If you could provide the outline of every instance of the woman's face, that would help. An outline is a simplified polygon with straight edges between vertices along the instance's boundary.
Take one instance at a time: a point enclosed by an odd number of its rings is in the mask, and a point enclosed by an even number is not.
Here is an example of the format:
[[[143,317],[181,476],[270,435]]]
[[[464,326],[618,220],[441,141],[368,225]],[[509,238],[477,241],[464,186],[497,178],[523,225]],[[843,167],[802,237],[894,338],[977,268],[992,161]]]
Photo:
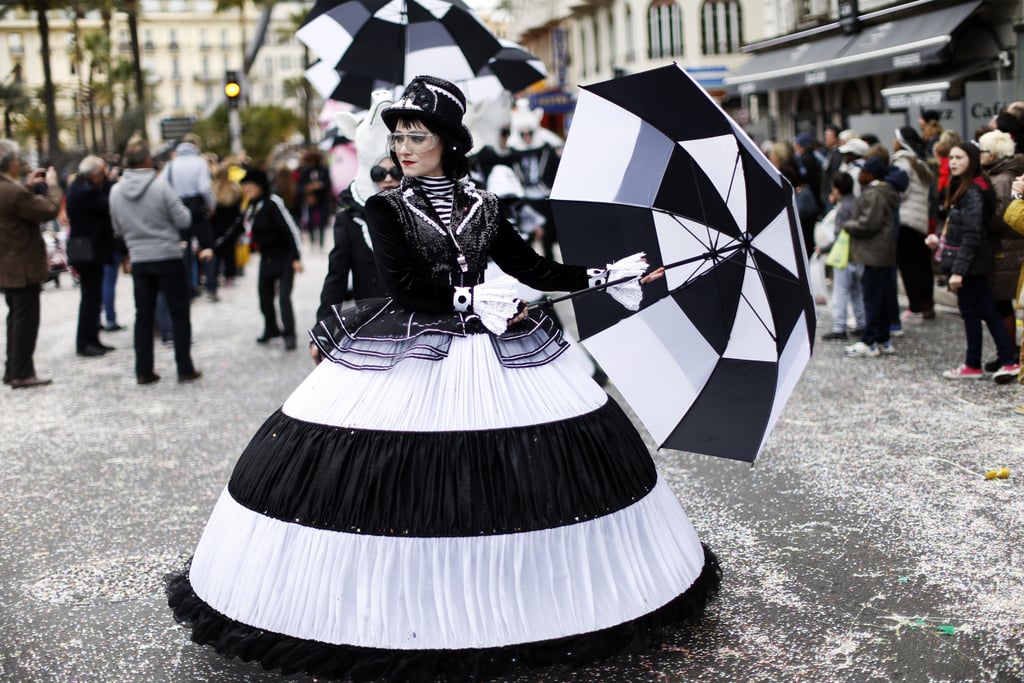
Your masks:
[[[389,190],[400,186],[400,178],[394,178],[391,173],[386,173],[382,180],[375,182],[377,188],[381,191]],[[385,171],[389,171],[395,167],[394,163],[389,157],[385,157],[375,165]]]
[[[958,147],[954,147],[949,154],[949,166],[951,175],[956,176],[961,176],[967,172],[969,164],[969,158],[966,152],[962,149]]]
[[[242,191],[250,201],[256,201],[262,194],[262,190],[259,184],[252,182],[245,182],[241,184]]]
[[[440,137],[429,131],[419,120],[410,122],[399,122],[394,132],[389,138],[390,147],[395,153],[406,177],[437,177],[443,175],[442,164],[443,145]]]

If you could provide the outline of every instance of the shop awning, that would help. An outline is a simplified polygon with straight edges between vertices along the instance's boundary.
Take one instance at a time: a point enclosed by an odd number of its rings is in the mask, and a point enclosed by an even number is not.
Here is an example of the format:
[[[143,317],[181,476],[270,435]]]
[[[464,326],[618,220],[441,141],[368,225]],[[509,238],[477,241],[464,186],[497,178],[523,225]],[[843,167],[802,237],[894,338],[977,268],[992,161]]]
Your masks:
[[[982,0],[974,1],[867,26],[858,34],[851,36],[836,34],[795,46],[758,53],[725,80],[726,85],[742,94],[772,89],[781,90],[793,89],[830,81],[845,80],[919,67],[944,61],[954,31],[982,4]]]
[[[893,110],[906,109],[917,106],[924,107],[934,106],[946,99],[947,91],[957,82],[981,72],[994,68],[998,63],[987,59],[974,61],[954,66],[943,72],[930,77],[893,85],[880,91],[886,103],[887,108]]]

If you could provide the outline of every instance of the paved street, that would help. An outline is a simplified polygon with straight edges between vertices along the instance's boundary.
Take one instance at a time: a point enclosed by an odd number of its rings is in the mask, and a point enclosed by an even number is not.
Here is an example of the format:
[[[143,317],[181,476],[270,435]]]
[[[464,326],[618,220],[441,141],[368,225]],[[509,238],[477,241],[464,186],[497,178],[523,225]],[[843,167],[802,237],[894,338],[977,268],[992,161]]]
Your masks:
[[[657,653],[621,656],[589,669],[521,675],[515,681],[685,681],[727,682],[1022,681],[1024,672],[1024,419],[1011,408],[1024,403],[1024,386],[942,380],[940,372],[961,363],[964,344],[960,319],[946,308],[935,321],[909,328],[891,358],[845,359],[840,344],[818,343],[811,364],[756,466],[678,452],[660,452],[656,460],[706,542],[719,554],[725,574],[722,592],[699,631],[674,637]],[[103,335],[118,350],[101,358],[78,358],[73,351],[78,295],[65,275],[62,288],[46,287],[37,369],[55,382],[46,388],[0,392],[0,681],[30,682],[238,683],[309,679],[265,673],[254,665],[230,661],[191,643],[164,606],[162,576],[186,561],[238,455],[256,428],[313,366],[306,354],[253,343],[261,331],[254,268],[216,303],[198,301],[193,308],[194,358],[205,376],[192,386],[175,384],[171,348],[157,344],[158,385],[136,386],[130,330]],[[326,264],[324,253],[306,255],[307,272],[298,277],[294,299],[301,325],[311,325]],[[122,279],[117,293],[121,323],[132,323],[131,280]],[[984,471],[1008,466],[1010,479],[985,480]],[[819,334],[830,329],[826,310],[819,306]]]

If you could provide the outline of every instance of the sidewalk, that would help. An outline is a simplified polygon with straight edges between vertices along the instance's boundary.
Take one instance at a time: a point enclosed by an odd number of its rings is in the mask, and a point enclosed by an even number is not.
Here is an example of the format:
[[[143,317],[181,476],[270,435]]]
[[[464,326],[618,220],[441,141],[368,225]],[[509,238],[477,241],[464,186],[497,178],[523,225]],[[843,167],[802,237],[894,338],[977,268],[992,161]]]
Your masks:
[[[1024,575],[1019,551],[1024,545],[1024,417],[1011,410],[1024,402],[1024,386],[942,380],[940,372],[960,362],[964,346],[961,320],[937,292],[938,319],[908,326],[892,357],[848,359],[839,345],[816,340],[812,360],[755,465],[664,450],[654,456],[661,476],[679,497],[702,539],[718,554],[725,574],[723,588],[704,625],[688,641],[676,635],[658,652],[620,656],[578,672],[554,670],[509,679],[515,682],[621,683],[701,681],[705,683],[1024,681]],[[55,378],[52,387],[0,391],[0,681],[15,683],[266,683],[283,680],[311,682],[302,676],[283,677],[192,644],[164,605],[161,577],[187,560],[238,456],[256,429],[314,366],[306,353],[253,342],[261,331],[254,264],[218,304],[199,300],[193,307],[194,356],[204,378],[187,385],[175,384],[171,348],[157,344],[158,385],[135,385],[130,330],[102,334],[117,350],[101,358],[76,358],[74,351],[78,290],[46,288],[37,365],[40,375]],[[313,324],[327,253],[308,252],[293,298],[301,328]],[[118,288],[119,321],[132,322],[131,280],[123,279]],[[818,306],[817,336],[831,328],[827,309]],[[984,472],[997,466],[1010,469],[1010,478],[985,480]]]

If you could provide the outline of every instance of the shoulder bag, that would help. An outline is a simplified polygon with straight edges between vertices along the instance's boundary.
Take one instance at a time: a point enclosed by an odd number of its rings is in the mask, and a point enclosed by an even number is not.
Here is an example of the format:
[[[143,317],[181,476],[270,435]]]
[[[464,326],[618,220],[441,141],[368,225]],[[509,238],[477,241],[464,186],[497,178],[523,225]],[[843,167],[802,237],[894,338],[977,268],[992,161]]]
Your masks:
[[[94,236],[73,236],[69,237],[66,246],[66,258],[69,265],[75,267],[93,265],[98,261],[98,256]]]

